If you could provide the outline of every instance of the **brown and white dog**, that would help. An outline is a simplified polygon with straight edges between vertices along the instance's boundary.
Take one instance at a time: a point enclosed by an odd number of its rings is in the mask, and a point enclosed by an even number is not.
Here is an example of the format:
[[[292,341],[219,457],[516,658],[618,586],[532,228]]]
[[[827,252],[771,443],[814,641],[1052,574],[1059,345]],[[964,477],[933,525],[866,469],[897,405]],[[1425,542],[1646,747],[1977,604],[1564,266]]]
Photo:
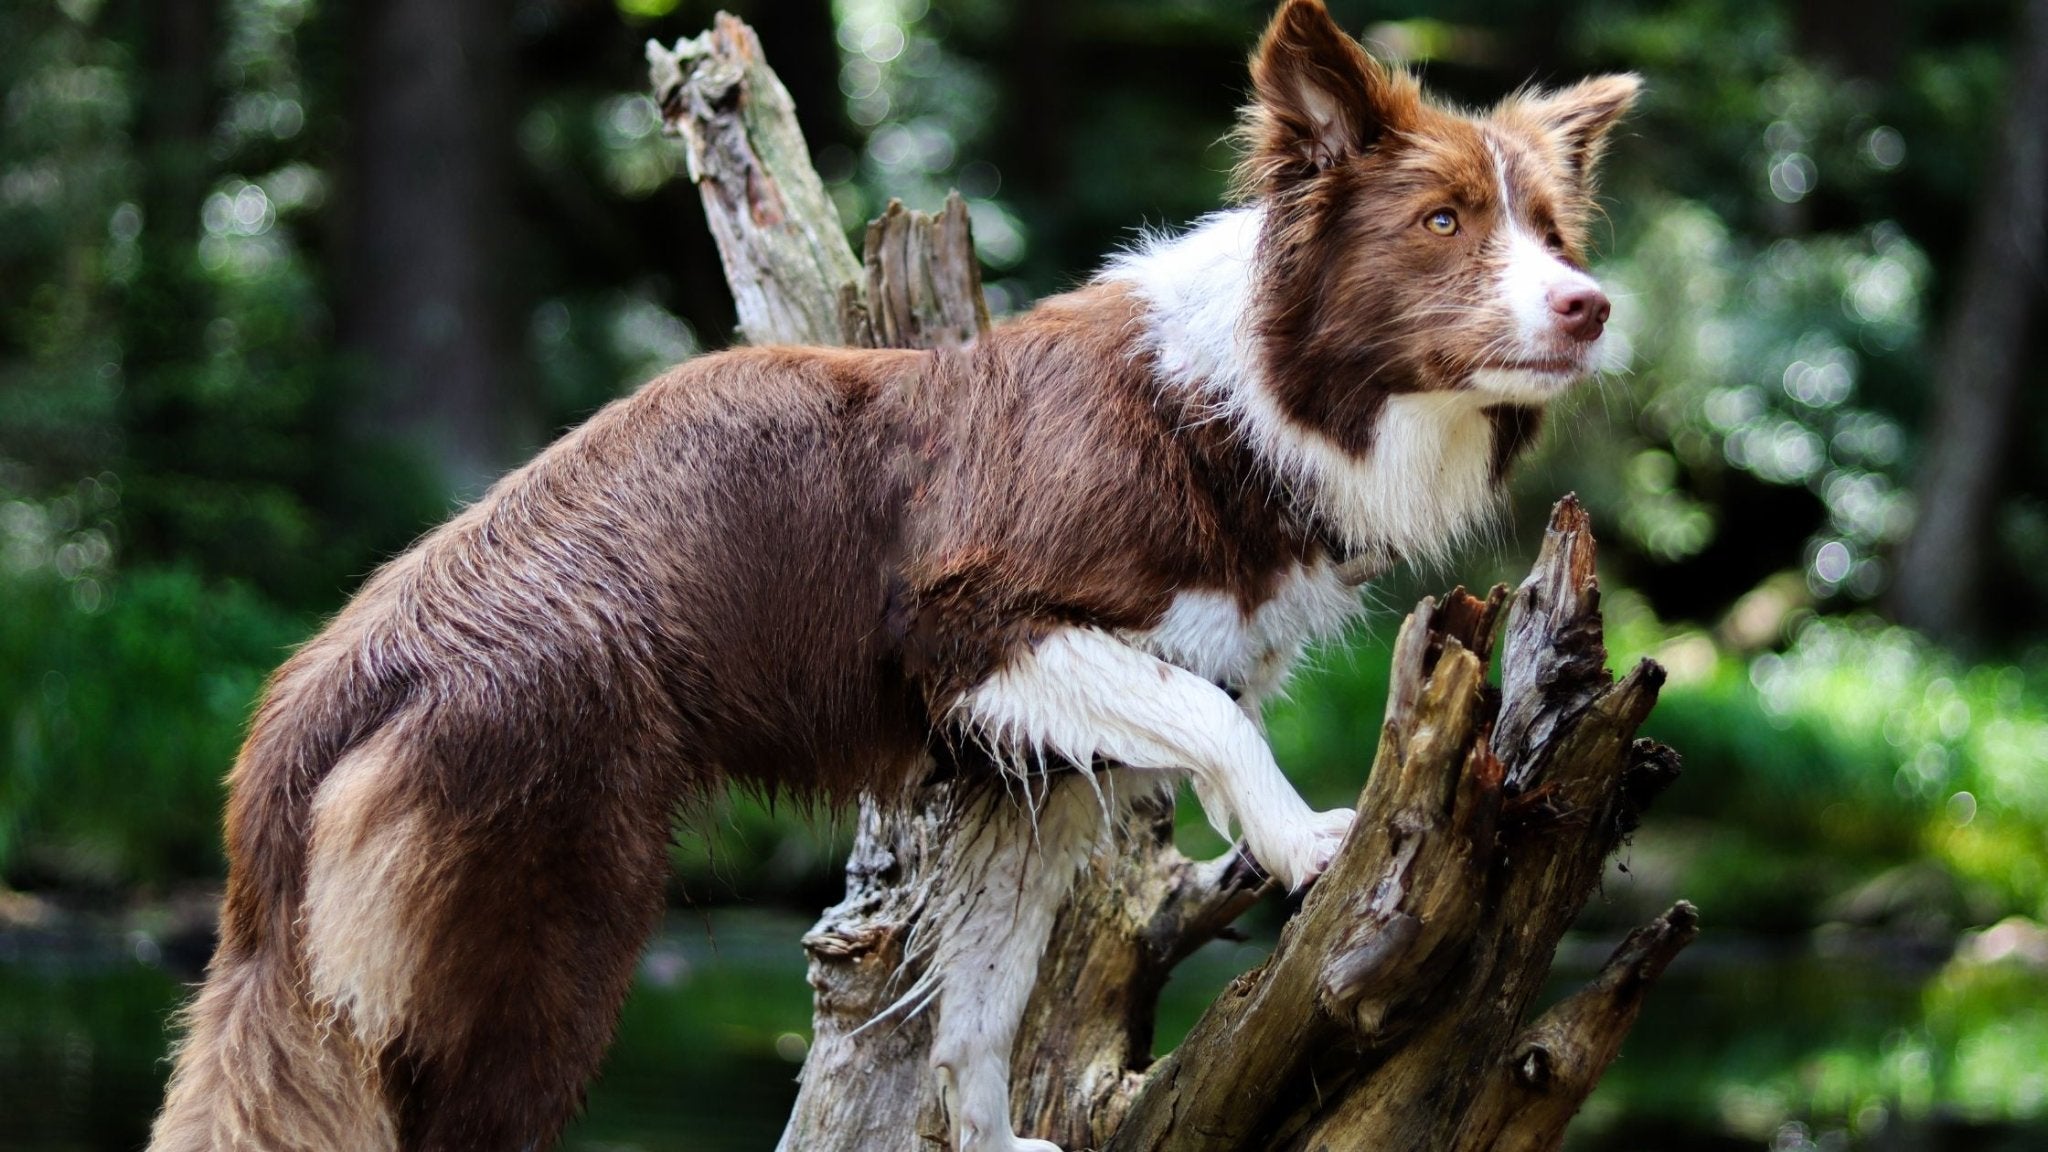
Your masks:
[[[1355,614],[1354,574],[1406,557],[1439,557],[1484,520],[1550,398],[1603,366],[1608,303],[1583,268],[1594,166],[1639,83],[1623,75],[1515,97],[1483,116],[1443,109],[1368,57],[1313,0],[1287,0],[1256,51],[1238,207],[1115,259],[1101,275],[955,352],[741,349],[688,362],[606,409],[383,570],[274,676],[233,773],[227,832],[232,867],[217,957],[193,1007],[153,1149],[536,1149],[554,1141],[608,1045],[638,954],[661,913],[672,815],[729,782],[830,799],[894,791],[950,749],[986,748],[998,769],[1108,761],[1142,778],[1191,777],[1213,822],[1240,827],[1255,858],[1288,886],[1307,884],[1333,853],[1351,813],[1311,811],[1279,772],[1254,717],[1308,642]],[[947,904],[934,957],[936,1068],[960,1152],[1057,1151],[1015,1135],[1007,1111],[1010,1046],[1061,894],[1105,823],[1065,773],[1028,834],[992,837],[980,878],[1016,884],[1016,899]]]

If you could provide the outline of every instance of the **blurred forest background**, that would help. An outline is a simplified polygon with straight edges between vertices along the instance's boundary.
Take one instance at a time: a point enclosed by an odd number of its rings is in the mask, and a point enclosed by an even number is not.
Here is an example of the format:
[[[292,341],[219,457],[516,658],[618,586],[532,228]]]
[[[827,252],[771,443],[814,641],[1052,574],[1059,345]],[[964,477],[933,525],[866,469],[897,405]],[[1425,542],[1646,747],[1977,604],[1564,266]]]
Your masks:
[[[1442,1],[1426,7],[1331,0],[1339,20],[1465,103],[1605,69],[1643,72],[1648,94],[1612,151],[1599,260],[1633,369],[1582,391],[1517,482],[1513,526],[1448,569],[1396,578],[1353,643],[1327,651],[1272,722],[1281,758],[1319,804],[1350,802],[1368,763],[1397,613],[1423,591],[1518,577],[1550,500],[1575,488],[1595,509],[1616,662],[1655,654],[1672,678],[1651,727],[1688,765],[1618,867],[1561,966],[1584,972],[1620,932],[1681,894],[1701,905],[1706,935],[1674,968],[1575,1137],[1580,1148],[2041,1148],[2048,1142],[2048,400],[2042,392],[2048,216],[2048,0]],[[163,1018],[208,952],[206,912],[221,876],[220,784],[263,676],[378,563],[550,438],[669,363],[732,340],[732,306],[696,199],[644,93],[643,41],[699,32],[714,5],[681,0],[0,0],[0,1148],[128,1148],[139,1143],[162,1078]],[[849,227],[896,197],[929,209],[953,186],[971,202],[992,307],[1012,312],[1080,280],[1139,227],[1180,224],[1218,205],[1231,157],[1223,143],[1266,4],[1237,0],[727,0],[762,33]],[[738,1149],[772,1144],[809,1017],[796,935],[837,894],[839,835],[742,799],[678,838],[678,924],[651,951],[617,1054],[572,1147]],[[1162,1046],[1258,941],[1199,955],[1166,1008]]]

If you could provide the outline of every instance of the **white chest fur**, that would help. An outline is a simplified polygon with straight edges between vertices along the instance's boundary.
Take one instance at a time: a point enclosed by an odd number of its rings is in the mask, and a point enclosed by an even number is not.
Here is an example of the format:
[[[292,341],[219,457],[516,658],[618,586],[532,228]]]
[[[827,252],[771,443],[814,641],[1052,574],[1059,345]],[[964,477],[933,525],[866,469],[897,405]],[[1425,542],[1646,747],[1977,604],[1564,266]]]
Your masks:
[[[1278,454],[1294,457],[1292,471],[1309,478],[1316,510],[1341,529],[1353,546],[1383,546],[1404,557],[1441,562],[1499,505],[1499,487],[1493,476],[1494,431],[1481,398],[1465,392],[1429,392],[1389,397],[1375,431],[1371,451],[1363,457],[1350,455],[1319,434],[1294,427],[1276,413],[1277,428],[1270,434]]]
[[[1215,591],[1186,591],[1178,594],[1159,623],[1147,631],[1125,633],[1122,639],[1159,658],[1238,692],[1249,705],[1276,693],[1311,639],[1338,631],[1362,608],[1358,591],[1341,580],[1327,561],[1309,567],[1298,566],[1283,579],[1272,598],[1247,613],[1234,595]]]
[[[1113,261],[1102,276],[1131,284],[1150,306],[1145,339],[1168,385],[1187,388],[1240,428],[1302,503],[1316,512],[1359,552],[1388,552],[1414,559],[1441,561],[1487,518],[1499,503],[1492,473],[1493,430],[1484,410],[1489,398],[1469,391],[1393,395],[1384,409],[1369,452],[1353,456],[1326,436],[1287,417],[1260,378],[1259,359],[1248,331],[1261,213],[1255,208],[1212,215],[1185,235],[1155,239]]]

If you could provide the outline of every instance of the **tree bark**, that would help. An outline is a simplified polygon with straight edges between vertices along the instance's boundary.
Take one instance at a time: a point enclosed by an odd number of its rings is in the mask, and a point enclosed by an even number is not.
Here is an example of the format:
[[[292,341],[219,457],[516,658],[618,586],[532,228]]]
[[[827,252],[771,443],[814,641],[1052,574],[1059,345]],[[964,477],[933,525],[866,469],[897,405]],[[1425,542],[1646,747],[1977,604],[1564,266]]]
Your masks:
[[[2009,105],[1964,273],[1942,340],[1932,431],[1917,488],[1918,510],[1913,530],[1901,550],[1890,603],[1899,621],[1947,640],[1968,640],[1982,628],[1983,585],[2001,476],[2011,450],[2028,368],[2024,357],[2048,272],[2048,0],[2029,0],[2022,15]]]
[[[1685,904],[1628,940],[1593,984],[1529,1025],[1556,943],[1596,886],[1605,859],[1677,769],[1671,751],[1634,738],[1663,673],[1647,660],[1617,684],[1606,672],[1589,524],[1570,497],[1555,512],[1538,566],[1519,592],[1425,600],[1400,631],[1382,740],[1351,836],[1263,966],[1237,979],[1172,1055],[1151,1059],[1156,998],[1176,962],[1227,928],[1266,888],[1241,849],[1201,864],[1173,848],[1171,801],[1144,801],[1113,849],[1097,853],[1060,915],[1015,1052],[1012,1103],[1022,1131],[1073,1148],[1163,1152],[1373,1147],[1464,1150],[1551,1148],[1619,1046],[1646,988],[1695,930]],[[964,211],[955,198],[936,219],[893,206],[871,227],[861,276],[750,29],[723,14],[712,31],[671,51],[649,45],[652,79],[671,132],[683,136],[751,337],[913,347],[967,341],[987,329]],[[915,935],[926,904],[981,806],[1010,799],[962,780],[862,801],[845,896],[804,939],[815,997],[814,1035],[783,1152],[912,1152],[946,1140],[925,1058],[930,1035],[924,1014],[883,1013],[917,980],[923,956]],[[1485,671],[1502,613],[1507,612],[1501,688],[1488,685]]]
[[[843,308],[858,298],[861,266],[845,240],[838,215],[814,170],[787,91],[768,66],[752,28],[722,12],[712,29],[669,50],[651,41],[647,47],[651,81],[667,132],[684,137],[688,176],[698,187],[738,309],[741,334],[754,343],[863,344],[860,333],[844,326]]]

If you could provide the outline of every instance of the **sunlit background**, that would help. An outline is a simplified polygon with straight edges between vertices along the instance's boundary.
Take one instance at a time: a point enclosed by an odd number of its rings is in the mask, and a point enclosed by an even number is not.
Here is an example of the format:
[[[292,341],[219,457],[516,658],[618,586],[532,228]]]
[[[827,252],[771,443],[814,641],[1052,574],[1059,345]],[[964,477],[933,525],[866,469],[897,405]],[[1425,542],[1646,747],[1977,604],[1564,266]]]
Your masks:
[[[1555,417],[1498,539],[1439,570],[1392,579],[1354,642],[1325,652],[1271,726],[1283,761],[1319,804],[1349,802],[1367,765],[1397,613],[1424,591],[1517,577],[1552,499],[1574,489],[1594,508],[1614,659],[1656,655],[1672,676],[1650,730],[1685,753],[1686,773],[1634,840],[1560,957],[1561,976],[1586,975],[1621,932],[1683,895],[1701,906],[1705,935],[1673,968],[1573,1137],[1578,1149],[2033,1149],[2048,1145],[2048,407],[2042,400],[2044,218],[2009,220],[2013,196],[2039,214],[2047,173],[2001,135],[2048,122],[2048,91],[2015,96],[2018,75],[2048,75],[2048,20],[1993,0],[1447,2],[1418,9],[1331,0],[1339,20],[1465,103],[1606,69],[1641,71],[1648,93],[1612,150],[1597,262],[1632,362]],[[0,0],[0,1149],[127,1149],[140,1144],[164,1074],[165,1017],[205,960],[218,882],[220,782],[261,679],[373,566],[544,441],[666,364],[730,342],[733,312],[699,206],[643,92],[642,43],[701,31],[713,6],[676,0]],[[759,0],[740,4],[790,89],[844,222],[856,228],[894,196],[930,209],[953,187],[970,202],[992,309],[1010,313],[1084,278],[1108,250],[1218,206],[1232,156],[1223,142],[1266,5],[1230,0]],[[739,800],[679,833],[674,917],[647,959],[612,1062],[572,1148],[769,1149],[809,1027],[798,935],[835,892],[842,834]],[[1254,914],[1254,940],[1198,954],[1168,997],[1161,1046],[1272,939],[1276,908]]]

